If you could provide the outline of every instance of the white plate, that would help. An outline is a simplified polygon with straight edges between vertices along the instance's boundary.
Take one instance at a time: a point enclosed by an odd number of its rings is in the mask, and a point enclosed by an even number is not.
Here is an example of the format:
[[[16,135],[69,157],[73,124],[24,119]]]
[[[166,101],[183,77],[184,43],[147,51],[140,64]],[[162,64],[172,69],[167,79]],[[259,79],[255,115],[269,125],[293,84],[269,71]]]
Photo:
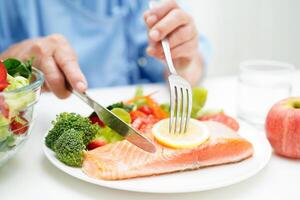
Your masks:
[[[82,172],[80,168],[75,168],[69,167],[60,162],[55,156],[55,155],[44,143],[43,149],[46,156],[54,166],[55,166],[66,173],[77,178],[100,186],[122,190],[153,193],[177,193],[201,191],[213,189],[228,186],[244,180],[258,173],[269,161],[271,154],[271,147],[263,134],[255,129],[243,123],[240,130],[241,135],[247,139],[253,144],[255,153],[252,158],[246,160],[239,163],[218,166],[199,169],[193,171],[179,172],[171,174],[148,177],[117,181],[111,181],[99,180],[91,178]]]
[[[203,191],[228,186],[240,182],[256,174],[266,166],[271,156],[271,148],[264,134],[256,129],[245,123],[241,123],[241,128],[239,133],[253,144],[255,150],[253,157],[239,163],[204,168],[192,171],[180,172],[170,174],[148,177],[117,181],[109,181],[93,179],[84,174],[81,170],[82,169],[69,167],[57,160],[54,153],[43,144],[43,149],[46,156],[54,166],[55,166],[66,173],[77,178],[100,186],[122,190],[153,193],[177,193]],[[96,100],[104,105],[130,98],[134,93],[136,87],[120,87],[116,88],[109,88],[96,92],[90,91],[90,95]],[[168,99],[166,87],[155,85],[150,85],[144,88],[147,93],[158,91],[154,96],[154,98],[164,102]],[[220,103],[219,101],[213,103],[214,97],[208,103],[208,107],[214,107]],[[84,107],[77,107],[83,109],[77,111],[80,113],[88,113]],[[232,110],[230,107],[225,110]],[[72,104],[72,108],[76,105]]]

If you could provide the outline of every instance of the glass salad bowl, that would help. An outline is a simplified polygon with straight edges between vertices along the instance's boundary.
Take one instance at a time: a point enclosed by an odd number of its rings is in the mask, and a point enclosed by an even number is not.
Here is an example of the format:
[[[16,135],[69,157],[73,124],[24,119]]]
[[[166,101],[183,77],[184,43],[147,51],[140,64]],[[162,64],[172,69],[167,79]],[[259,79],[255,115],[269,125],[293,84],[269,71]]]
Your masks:
[[[41,71],[33,68],[31,77],[29,85],[13,90],[0,92],[0,167],[15,154],[21,147],[29,136],[30,135],[33,123],[33,114],[34,108],[39,99],[40,94],[42,85],[44,81],[44,77]]]

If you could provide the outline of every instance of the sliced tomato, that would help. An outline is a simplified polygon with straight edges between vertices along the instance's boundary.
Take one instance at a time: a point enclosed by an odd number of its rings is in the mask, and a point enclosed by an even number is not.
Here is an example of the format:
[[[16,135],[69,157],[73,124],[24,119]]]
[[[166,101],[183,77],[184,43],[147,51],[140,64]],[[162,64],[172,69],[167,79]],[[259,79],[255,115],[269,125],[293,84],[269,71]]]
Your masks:
[[[26,133],[29,127],[28,121],[23,117],[21,116],[17,116],[12,118],[12,123],[11,121],[10,128],[11,130],[14,134],[19,135]]]
[[[105,127],[105,126],[104,122],[100,119],[99,119],[98,115],[94,112],[89,116],[89,118],[92,124],[97,124],[101,127]]]
[[[2,96],[0,96],[0,111],[5,118],[9,118],[9,108],[5,101],[4,97]]]
[[[221,123],[234,130],[234,131],[238,131],[239,129],[239,123],[233,118],[223,113],[220,113],[216,114],[203,116],[198,118],[198,120],[203,121],[216,121]]]
[[[134,110],[136,111],[132,111],[130,112],[131,122],[134,122],[136,119],[145,117],[148,116],[144,113],[138,110]]]
[[[147,115],[153,114],[153,109],[146,105],[143,106],[142,105],[139,109],[138,107],[138,111],[140,111]]]

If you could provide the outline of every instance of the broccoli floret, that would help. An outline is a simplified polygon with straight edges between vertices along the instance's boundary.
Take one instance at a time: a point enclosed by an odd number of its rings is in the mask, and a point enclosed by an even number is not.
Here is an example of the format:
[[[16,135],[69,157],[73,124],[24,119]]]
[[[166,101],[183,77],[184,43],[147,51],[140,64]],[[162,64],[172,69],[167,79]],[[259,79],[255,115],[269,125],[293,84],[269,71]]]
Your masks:
[[[87,145],[94,137],[100,128],[98,125],[93,125],[88,118],[80,116],[79,114],[71,113],[66,113],[66,112],[58,115],[55,121],[52,122],[53,126],[53,127],[49,132],[45,140],[46,146],[53,150],[54,150],[54,146],[57,139],[66,131],[72,129],[74,129],[78,131],[82,131],[84,133],[83,140],[84,145]]]
[[[84,132],[73,129],[66,130],[56,141],[54,146],[54,150],[56,154],[56,156],[59,160],[67,165],[74,167],[80,167],[82,166],[84,151],[86,147],[83,142]]]

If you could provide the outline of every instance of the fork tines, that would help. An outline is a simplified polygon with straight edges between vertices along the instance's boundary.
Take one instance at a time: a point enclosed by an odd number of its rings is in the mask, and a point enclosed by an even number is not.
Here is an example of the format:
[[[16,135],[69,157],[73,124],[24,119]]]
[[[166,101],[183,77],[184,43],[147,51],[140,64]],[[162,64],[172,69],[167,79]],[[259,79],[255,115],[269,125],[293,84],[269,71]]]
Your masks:
[[[184,79],[177,75],[173,74],[169,76],[169,81],[171,97],[170,100],[170,111],[169,132],[172,133],[185,133],[188,127],[192,105],[192,95],[191,88],[188,82]]]

